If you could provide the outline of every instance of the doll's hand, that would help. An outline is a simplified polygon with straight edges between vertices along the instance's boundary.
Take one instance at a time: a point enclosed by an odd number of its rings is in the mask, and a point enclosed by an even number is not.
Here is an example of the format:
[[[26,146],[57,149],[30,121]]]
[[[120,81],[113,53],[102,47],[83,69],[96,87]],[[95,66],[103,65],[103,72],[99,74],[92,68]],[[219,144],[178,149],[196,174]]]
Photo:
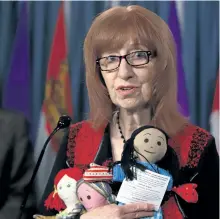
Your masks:
[[[127,204],[122,206],[118,206],[114,204],[107,205],[102,207],[99,207],[86,213],[82,215],[81,215],[80,219],[130,219],[146,217],[154,215],[153,206],[149,204],[143,203],[134,203],[130,204]]]
[[[56,219],[56,216],[49,216],[37,215],[33,215],[33,218],[36,219]]]

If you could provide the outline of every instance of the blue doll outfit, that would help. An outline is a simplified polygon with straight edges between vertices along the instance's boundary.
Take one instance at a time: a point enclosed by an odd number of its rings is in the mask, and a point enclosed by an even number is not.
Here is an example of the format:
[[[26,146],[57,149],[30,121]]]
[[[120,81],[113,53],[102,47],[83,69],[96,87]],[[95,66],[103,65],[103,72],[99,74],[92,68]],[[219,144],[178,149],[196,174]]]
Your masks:
[[[171,191],[171,190],[173,186],[173,178],[171,174],[168,171],[158,167],[156,164],[151,164],[147,162],[140,161],[136,161],[139,163],[143,165],[149,170],[153,172],[158,172],[156,173],[161,174],[170,177],[170,179],[167,187],[167,191]],[[125,179],[125,175],[121,167],[121,163],[117,164],[113,167],[113,182],[121,182]],[[161,206],[154,214],[154,216],[150,217],[144,217],[140,219],[163,219],[163,216]],[[119,202],[118,205],[124,205],[124,204]]]

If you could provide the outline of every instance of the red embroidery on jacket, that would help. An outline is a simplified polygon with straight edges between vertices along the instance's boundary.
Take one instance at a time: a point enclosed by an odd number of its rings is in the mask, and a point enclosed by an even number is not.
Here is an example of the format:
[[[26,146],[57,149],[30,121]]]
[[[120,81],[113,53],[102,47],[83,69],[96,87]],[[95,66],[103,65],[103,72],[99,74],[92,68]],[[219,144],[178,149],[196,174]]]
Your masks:
[[[67,159],[69,164],[77,166],[83,170],[87,169],[88,165],[94,160],[96,154],[103,135],[103,131],[99,130],[97,131],[92,128],[90,123],[85,121],[82,122],[75,125],[70,128],[69,139],[67,149]]]
[[[79,122],[78,124],[71,126],[69,130],[69,134],[67,147],[67,151],[66,153],[67,157],[67,161],[71,168],[72,167],[74,166],[75,150],[76,144],[75,140],[77,135],[79,131],[82,126],[81,122],[80,124]]]
[[[201,128],[188,124],[175,136],[169,141],[170,146],[172,146],[176,152],[178,156],[181,168],[182,167],[186,166],[192,167],[192,168],[197,166],[201,155],[208,141],[211,136],[208,132]]]
[[[190,151],[188,155],[188,163],[187,165],[192,168],[197,167],[198,164],[202,153],[203,152],[206,145],[207,145],[208,141],[211,137],[211,135],[207,132],[201,128],[197,127],[196,128],[196,129],[192,136],[191,147],[190,146]]]

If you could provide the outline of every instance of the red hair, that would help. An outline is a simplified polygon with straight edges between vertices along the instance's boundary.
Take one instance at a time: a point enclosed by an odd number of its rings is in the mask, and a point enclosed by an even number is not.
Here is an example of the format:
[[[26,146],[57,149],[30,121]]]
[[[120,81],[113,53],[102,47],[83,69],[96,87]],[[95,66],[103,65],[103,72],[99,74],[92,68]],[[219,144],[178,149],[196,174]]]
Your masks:
[[[57,192],[57,185],[59,182],[63,177],[65,175],[69,176],[69,177],[74,179],[77,181],[81,179],[83,175],[83,173],[79,168],[73,167],[74,168],[69,168],[60,170],[57,174],[54,180],[54,191],[50,193],[50,194],[46,200],[45,201],[44,206],[48,209],[54,209],[58,211],[65,209],[66,207],[65,203],[61,200]]]

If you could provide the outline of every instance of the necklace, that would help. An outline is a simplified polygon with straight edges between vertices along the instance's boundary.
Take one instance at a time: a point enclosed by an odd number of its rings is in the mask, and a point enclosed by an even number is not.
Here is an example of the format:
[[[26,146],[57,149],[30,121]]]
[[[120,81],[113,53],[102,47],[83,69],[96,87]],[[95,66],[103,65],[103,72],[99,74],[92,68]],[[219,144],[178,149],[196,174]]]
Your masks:
[[[122,140],[123,138],[123,143],[127,142],[126,141],[124,136],[122,132],[121,125],[120,127],[119,115],[119,111],[117,114],[117,122],[119,131],[121,135]]]

